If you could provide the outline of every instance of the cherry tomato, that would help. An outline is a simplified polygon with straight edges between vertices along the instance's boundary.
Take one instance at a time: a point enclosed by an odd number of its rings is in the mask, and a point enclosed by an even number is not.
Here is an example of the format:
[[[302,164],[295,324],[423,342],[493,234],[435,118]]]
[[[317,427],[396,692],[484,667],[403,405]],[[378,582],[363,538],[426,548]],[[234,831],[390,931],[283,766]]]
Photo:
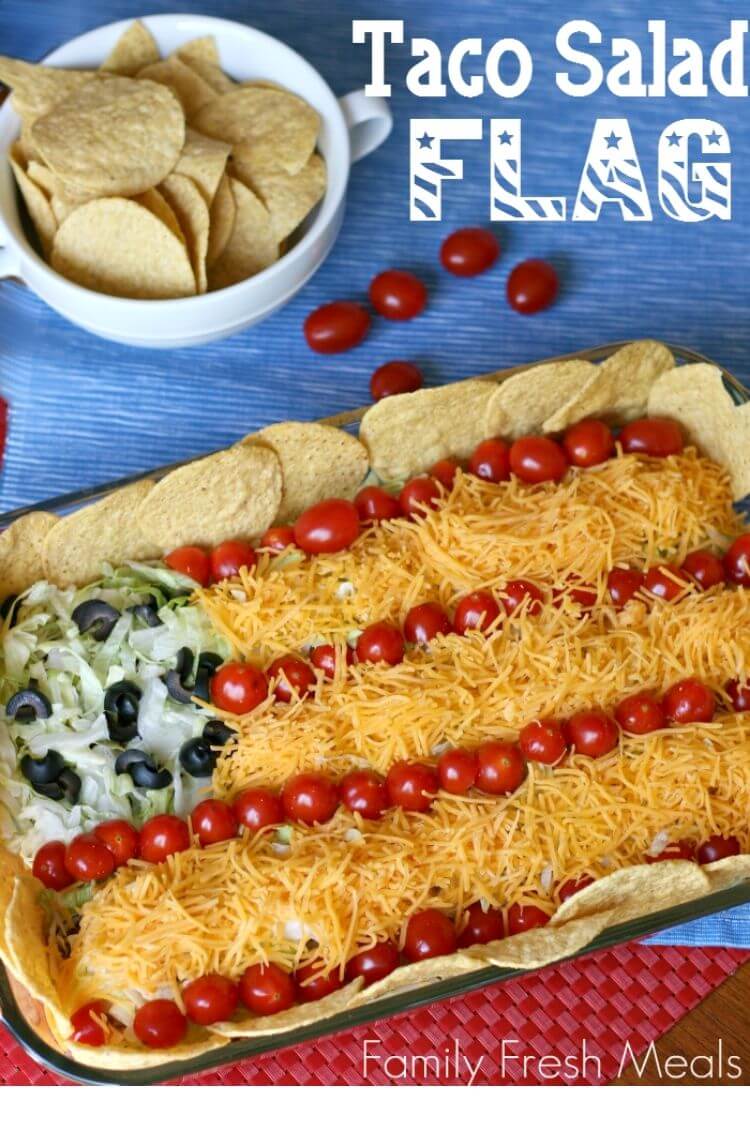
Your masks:
[[[741,534],[731,545],[724,556],[724,566],[731,581],[740,586],[750,587],[750,534]]]
[[[355,503],[359,518],[363,525],[392,519],[402,516],[401,506],[397,498],[378,486],[364,487],[356,496]]]
[[[210,692],[211,702],[219,709],[237,715],[248,713],[260,705],[268,696],[268,680],[263,671],[240,662],[229,662],[219,668],[210,680]]]
[[[187,823],[177,816],[170,814],[160,814],[146,821],[141,829],[140,857],[144,860],[157,865],[173,854],[181,852],[190,847],[190,835]]]
[[[369,288],[369,298],[373,307],[381,316],[394,320],[405,320],[413,318],[423,311],[427,302],[427,291],[424,283],[412,273],[400,270],[391,269],[382,272],[373,278]]]
[[[726,575],[722,559],[718,555],[706,550],[698,550],[688,554],[682,564],[682,571],[692,578],[701,589],[705,590],[726,581]]]
[[[363,978],[365,988],[391,974],[400,964],[400,956],[397,946],[391,941],[385,940],[364,951],[360,952],[349,960],[346,966],[346,979],[348,983],[359,977]]]
[[[358,813],[365,819],[379,819],[390,805],[388,790],[385,780],[377,773],[368,769],[360,769],[349,772],[340,782],[342,802],[348,810]]]
[[[92,832],[76,836],[67,847],[65,857],[65,866],[72,877],[77,881],[86,882],[106,879],[113,873],[117,865],[115,856],[105,843]]]
[[[712,835],[698,847],[696,856],[699,864],[704,865],[718,861],[724,858],[740,854],[741,848],[739,840],[734,836]]]
[[[527,760],[547,764],[557,764],[567,752],[567,744],[561,725],[553,720],[535,720],[523,727],[519,734],[519,744],[523,757]]]
[[[673,860],[686,860],[691,861],[695,859],[695,849],[691,843],[685,840],[681,840],[678,842],[671,842],[667,844],[661,852],[655,855],[649,854],[645,854],[645,863],[650,864]]]
[[[84,1004],[73,1013],[70,1019],[73,1030],[72,1039],[76,1043],[96,1047],[104,1045],[108,1039],[107,1033],[101,1022],[97,1021],[97,1017],[102,1018],[107,1015],[107,1006],[102,1000],[93,1000]]]
[[[307,772],[291,777],[284,786],[281,797],[285,815],[288,819],[308,825],[325,823],[333,817],[339,802],[339,790],[335,782],[318,772]]]
[[[294,526],[295,539],[298,546],[310,554],[336,553],[348,549],[360,533],[360,523],[356,506],[352,502],[341,499],[327,499],[312,506],[299,517]]]
[[[317,1001],[326,997],[341,987],[342,983],[341,973],[338,967],[334,968],[328,972],[324,972],[313,965],[297,969],[295,977],[298,999],[300,1003]]]
[[[157,999],[143,1005],[136,1011],[133,1026],[135,1035],[143,1044],[153,1048],[169,1048],[179,1043],[184,1037],[187,1031],[187,1020],[174,1002],[166,999]]]
[[[666,718],[673,723],[682,724],[709,722],[713,719],[716,706],[714,694],[709,687],[695,679],[683,679],[668,689],[663,700],[663,708]]]
[[[521,579],[507,582],[504,590],[500,597],[501,602],[507,615],[511,616],[523,606],[527,614],[531,616],[537,616],[542,611],[543,597],[541,590],[533,582]]]
[[[283,823],[284,819],[284,812],[282,802],[280,797],[266,788],[256,787],[243,790],[234,800],[234,813],[238,823],[254,832],[265,828]]]
[[[643,587],[653,595],[668,602],[674,602],[686,594],[686,586],[691,580],[681,569],[674,566],[653,566],[646,571]]]
[[[33,875],[46,887],[59,892],[72,884],[72,878],[65,865],[66,849],[65,843],[58,840],[53,840],[43,845],[36,853],[33,864]]]
[[[253,1013],[262,1016],[269,1016],[287,1009],[293,1005],[296,999],[296,989],[293,977],[279,966],[271,963],[252,965],[245,969],[239,984],[240,998],[245,1007]]]
[[[338,659],[336,647],[331,644],[322,644],[311,651],[311,662],[314,667],[323,671],[325,677],[330,680],[334,678]],[[345,649],[345,663],[346,667],[356,664],[356,653],[352,647],[348,646]]]
[[[371,398],[376,402],[389,396],[412,392],[421,388],[423,383],[422,374],[417,366],[410,362],[401,360],[395,360],[386,363],[377,368],[372,374],[370,382],[370,390]]]
[[[554,302],[559,290],[559,280],[556,271],[548,262],[538,259],[529,259],[516,265],[508,277],[506,287],[507,301],[518,313],[533,314],[541,311]]]
[[[238,821],[233,809],[229,804],[217,799],[206,799],[197,804],[190,815],[190,821],[194,833],[198,838],[202,846],[206,846],[236,837],[238,830]]]
[[[433,908],[428,908],[412,914],[408,922],[405,935],[404,950],[408,959],[415,962],[439,956],[451,954],[457,950],[458,940],[453,922],[440,910]]]
[[[304,324],[304,332],[307,343],[312,350],[322,354],[333,354],[346,351],[358,345],[366,336],[370,327],[370,314],[359,304],[352,301],[335,301],[320,306],[308,315]]]
[[[746,680],[741,682],[737,679],[732,679],[726,683],[725,690],[729,697],[732,707],[735,712],[743,712],[750,711],[750,681]]]
[[[526,436],[515,441],[510,447],[509,458],[511,471],[521,480],[527,483],[536,484],[549,481],[558,482],[563,478],[568,468],[568,460],[564,449],[552,439],[544,436]]]
[[[604,422],[594,419],[585,419],[571,425],[565,432],[562,442],[569,461],[572,465],[585,468],[600,464],[612,457],[615,451],[615,441],[611,429]]]
[[[453,487],[456,475],[459,468],[458,463],[451,459],[442,459],[437,462],[430,468],[429,475],[443,485],[445,489],[450,491]]]
[[[356,654],[359,662],[383,663],[393,666],[402,661],[405,654],[404,639],[399,629],[391,624],[383,621],[369,625],[359,637],[356,644]]]
[[[670,419],[657,417],[639,419],[625,425],[619,435],[619,441],[625,453],[637,453],[655,457],[665,457],[680,453],[684,445],[682,432],[679,424]]]
[[[265,532],[261,538],[260,545],[274,555],[282,552],[287,548],[296,544],[294,531],[294,527],[289,525],[271,527]]]
[[[399,501],[403,515],[411,518],[424,517],[428,510],[437,508],[441,498],[441,491],[438,482],[430,477],[415,477],[405,484],[399,495]]]
[[[475,785],[478,767],[475,755],[462,748],[456,748],[448,750],[442,754],[438,762],[438,775],[441,788],[449,793],[461,795],[466,793]]]
[[[471,473],[483,480],[493,483],[498,483],[508,480],[510,476],[509,445],[499,438],[491,438],[480,442],[473,452],[469,460],[468,468]]]
[[[176,572],[186,575],[202,586],[207,586],[210,580],[211,568],[209,556],[203,549],[195,546],[185,546],[173,550],[163,558],[166,566]]]
[[[567,594],[571,600],[584,609],[588,609],[596,605],[597,599],[597,592],[591,586],[569,586],[562,589],[555,589],[553,593],[553,605],[557,607],[562,606],[564,594]],[[573,585],[581,578],[577,576],[568,576],[564,582]]]
[[[568,742],[576,753],[597,759],[612,751],[618,744],[619,732],[618,725],[609,715],[600,710],[592,709],[582,711],[570,718],[566,724],[566,734]]]
[[[505,933],[502,913],[500,909],[491,907],[484,909],[480,902],[475,902],[467,907],[467,920],[459,934],[458,941],[458,947],[465,948],[477,944],[491,943],[504,937]]]
[[[424,812],[429,809],[439,788],[439,781],[437,773],[433,767],[420,761],[412,762],[401,761],[392,765],[387,774],[386,782],[390,803],[410,812]]]
[[[269,681],[275,681],[274,694],[277,701],[288,703],[296,697],[303,698],[307,696],[313,691],[316,681],[314,672],[311,666],[298,656],[289,654],[275,659],[268,668],[267,674]]]
[[[452,633],[452,627],[449,619],[442,607],[437,602],[425,602],[410,609],[404,621],[404,636],[408,642],[417,645],[425,645],[438,635],[446,635]]]
[[[440,251],[440,260],[443,267],[453,274],[462,277],[470,277],[475,276],[489,269],[497,259],[500,252],[500,246],[496,237],[491,231],[481,228],[462,228],[453,232],[444,239]]]
[[[644,576],[640,571],[625,568],[615,567],[610,571],[607,581],[608,592],[613,603],[617,608],[622,608],[643,588]]]
[[[249,569],[253,568],[256,562],[256,554],[251,546],[242,542],[230,540],[222,543],[213,549],[210,554],[211,581],[217,583],[221,580],[237,575],[242,567]]]
[[[210,973],[195,979],[182,989],[182,998],[188,1018],[195,1024],[205,1026],[218,1022],[228,1021],[232,1016],[239,1002],[239,986],[228,977],[215,973]]]
[[[470,631],[476,630],[487,634],[497,619],[500,611],[499,605],[490,593],[485,590],[466,594],[458,603],[454,615],[454,630],[461,635],[465,635]]]
[[[108,821],[97,826],[93,832],[109,849],[114,856],[117,866],[124,865],[133,858],[138,857],[140,844],[140,837],[137,829],[125,820],[116,819]]]
[[[488,741],[478,746],[476,750],[477,769],[476,786],[485,793],[495,795],[508,794],[516,790],[523,780],[525,772],[523,759],[519,748],[513,744],[501,741]]]
[[[644,691],[629,696],[617,704],[615,711],[615,716],[618,724],[625,732],[636,735],[644,735],[658,730],[666,726],[666,718],[662,705],[649,693]]]
[[[536,928],[545,926],[551,918],[549,914],[535,906],[515,903],[508,908],[507,919],[509,936],[516,935]]]
[[[557,892],[558,899],[562,904],[583,889],[593,884],[595,878],[585,874],[577,878],[572,878],[563,883],[559,888]]]

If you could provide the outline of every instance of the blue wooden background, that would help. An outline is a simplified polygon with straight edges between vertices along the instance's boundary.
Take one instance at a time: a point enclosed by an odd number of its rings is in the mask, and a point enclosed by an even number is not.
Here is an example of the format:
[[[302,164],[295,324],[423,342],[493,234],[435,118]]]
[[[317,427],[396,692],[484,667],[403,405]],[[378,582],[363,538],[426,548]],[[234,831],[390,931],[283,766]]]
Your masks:
[[[389,49],[395,128],[385,148],[353,169],[346,224],[331,258],[295,301],[266,323],[227,341],[192,350],[153,353],[104,343],[67,324],[19,285],[0,284],[0,389],[11,403],[10,434],[0,488],[0,510],[217,447],[275,419],[316,417],[366,402],[369,375],[375,366],[395,356],[414,359],[434,383],[615,339],[649,334],[696,348],[749,377],[750,115],[744,98],[618,100],[605,91],[584,99],[568,99],[555,88],[555,31],[569,17],[594,19],[606,36],[627,35],[647,45],[646,21],[650,16],[668,17],[672,34],[694,37],[707,51],[728,33],[730,18],[747,16],[743,4],[713,0],[664,0],[656,13],[648,0],[579,1],[568,10],[551,0],[509,7],[490,0],[437,3],[433,0],[329,0],[323,5],[305,0],[171,0],[151,0],[146,11],[193,10],[245,21],[285,40],[311,60],[339,95],[364,84],[369,75],[369,50],[351,45],[351,18],[405,18],[407,37],[428,35],[448,49],[459,37],[481,35],[488,45],[505,34],[524,39],[534,55],[535,77],[528,93],[508,104],[491,93],[480,99],[417,100],[405,90],[403,78],[410,61],[407,46]],[[713,116],[729,130],[734,156],[734,216],[730,223],[675,224],[656,210],[654,223],[626,224],[607,212],[598,224],[510,224],[500,230],[503,257],[492,271],[477,280],[459,280],[442,272],[436,259],[441,238],[454,227],[488,221],[488,151],[465,145],[465,181],[446,186],[443,223],[408,223],[408,124],[410,116],[441,116],[523,116],[525,139],[525,186],[528,193],[573,195],[596,116],[628,116],[655,204],[656,140],[666,123],[683,116]],[[429,312],[413,323],[378,323],[363,347],[338,357],[322,358],[307,350],[300,327],[308,310],[334,297],[363,297],[372,274],[390,265],[415,269],[430,286]],[[145,13],[134,0],[0,0],[0,52],[36,60],[62,41],[102,23]],[[521,318],[506,306],[503,282],[512,263],[528,256],[549,256],[559,267],[563,282],[561,301],[537,318]],[[739,913],[716,924],[679,933],[680,940],[750,942],[750,922],[740,931]]]

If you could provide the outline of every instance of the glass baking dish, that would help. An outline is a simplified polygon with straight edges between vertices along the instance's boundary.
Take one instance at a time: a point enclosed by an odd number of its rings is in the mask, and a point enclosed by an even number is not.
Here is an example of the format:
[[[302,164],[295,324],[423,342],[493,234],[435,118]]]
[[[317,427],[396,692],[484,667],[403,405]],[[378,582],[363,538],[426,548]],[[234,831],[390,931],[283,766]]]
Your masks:
[[[44,1038],[26,1016],[21,995],[17,994],[4,967],[0,965],[0,1019],[38,1063],[72,1080],[84,1083],[140,1085],[158,1083],[194,1075],[337,1032],[530,973],[519,969],[491,967],[397,993],[346,1011],[300,1029],[251,1039],[241,1039],[193,1059],[124,1072],[89,1067],[74,1062]],[[572,959],[750,902],[750,880],[721,891],[608,928]],[[99,498],[142,477],[159,478],[182,463],[174,463],[98,486],[63,495],[0,515],[0,528],[35,508],[62,513]],[[583,359],[600,362],[628,342],[615,342],[549,360]],[[725,384],[736,403],[750,402],[750,392],[722,367]],[[698,353],[685,347],[669,345],[678,363],[715,363]],[[362,408],[320,421],[348,429],[357,423],[366,409]],[[526,364],[490,374],[484,378],[498,381],[533,365]]]

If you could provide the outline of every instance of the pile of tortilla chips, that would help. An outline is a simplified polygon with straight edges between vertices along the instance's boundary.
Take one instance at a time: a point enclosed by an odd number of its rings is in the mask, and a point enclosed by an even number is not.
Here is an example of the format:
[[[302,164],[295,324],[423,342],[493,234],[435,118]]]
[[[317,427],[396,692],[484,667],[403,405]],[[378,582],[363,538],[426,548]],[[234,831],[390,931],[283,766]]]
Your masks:
[[[222,71],[213,37],[192,40],[162,60],[154,39],[142,23],[132,24],[97,71],[76,71],[40,66],[0,56],[0,80],[13,90],[13,105],[22,121],[22,132],[7,154],[43,253],[56,271],[89,289],[125,298],[158,299],[186,297],[230,286],[258,273],[279,259],[292,235],[326,191],[326,165],[315,150],[320,124],[318,113],[300,97],[273,83],[262,80],[236,83]]]

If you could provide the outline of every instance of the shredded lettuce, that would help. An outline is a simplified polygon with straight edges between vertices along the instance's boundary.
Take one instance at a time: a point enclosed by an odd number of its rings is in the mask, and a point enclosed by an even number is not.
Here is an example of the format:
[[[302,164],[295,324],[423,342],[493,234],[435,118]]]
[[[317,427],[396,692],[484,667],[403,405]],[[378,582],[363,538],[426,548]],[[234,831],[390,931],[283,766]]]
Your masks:
[[[135,564],[109,571],[99,581],[84,588],[63,590],[40,580],[20,599],[16,626],[6,626],[0,634],[0,704],[5,705],[14,692],[31,685],[47,696],[52,706],[52,716],[26,724],[11,720],[0,727],[0,835],[29,860],[41,844],[52,839],[69,840],[107,818],[125,818],[140,824],[154,814],[172,811],[186,815],[207,783],[183,774],[179,762],[179,749],[186,740],[200,735],[209,714],[193,704],[183,705],[169,697],[162,677],[175,664],[178,651],[187,646],[195,655],[207,650],[228,657],[227,643],[215,633],[201,609],[188,601],[196,584],[160,565]],[[142,690],[138,710],[138,735],[126,745],[144,749],[159,767],[167,767],[173,774],[173,784],[156,792],[136,787],[130,774],[116,775],[115,759],[125,745],[111,740],[103,707],[107,687],[123,680],[132,681]],[[19,770],[24,754],[42,758],[54,748],[82,781],[76,805],[49,799],[36,792]],[[106,641],[81,634],[71,615],[80,602],[102,598],[121,613]],[[147,627],[130,609],[150,601],[159,619],[159,626]]]

